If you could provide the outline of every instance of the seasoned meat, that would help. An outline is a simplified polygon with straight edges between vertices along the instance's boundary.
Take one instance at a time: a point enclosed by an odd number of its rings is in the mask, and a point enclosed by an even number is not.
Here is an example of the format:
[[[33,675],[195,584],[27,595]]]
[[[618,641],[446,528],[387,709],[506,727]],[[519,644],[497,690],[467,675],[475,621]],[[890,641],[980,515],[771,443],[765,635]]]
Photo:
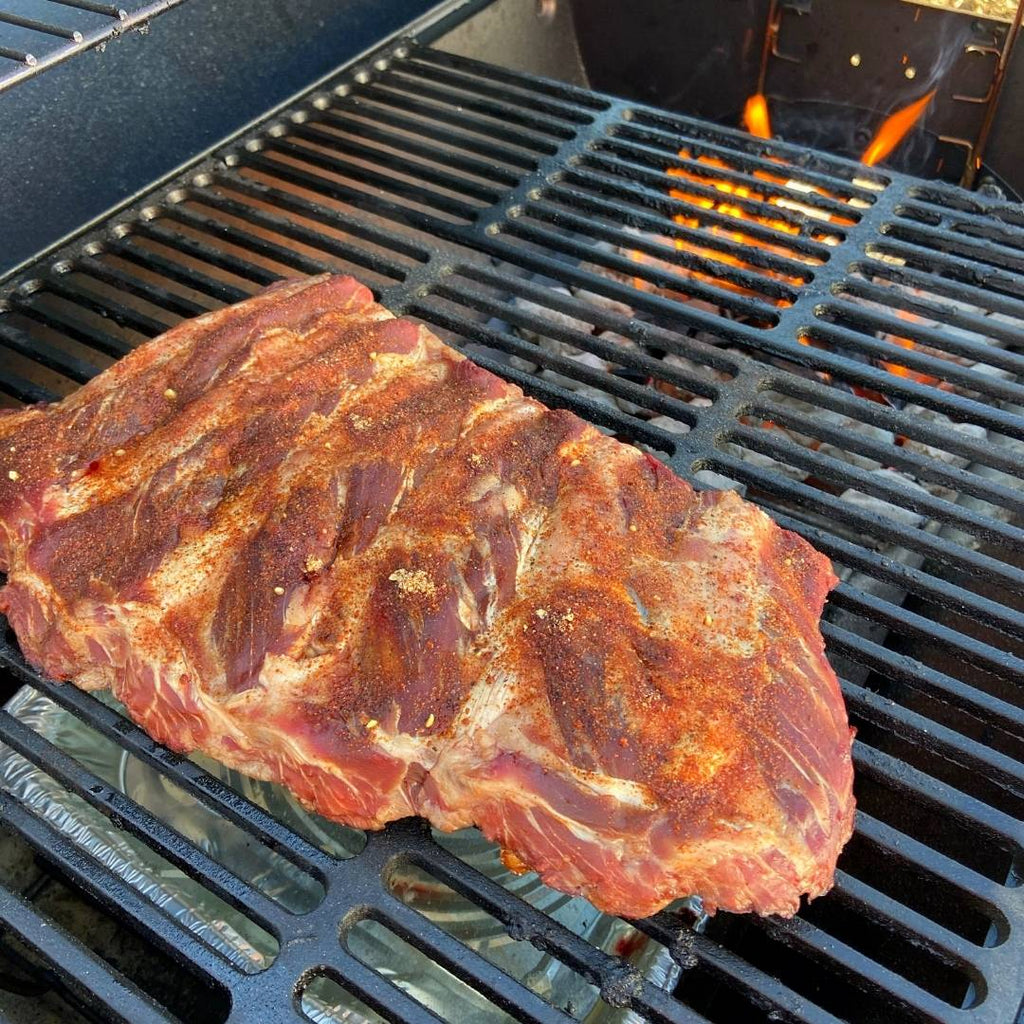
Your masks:
[[[0,416],[0,561],[10,575],[0,599],[28,659],[52,676],[89,689],[110,688],[151,736],[180,751],[200,750],[255,777],[285,784],[307,807],[342,823],[373,829],[402,816],[423,815],[442,830],[474,825],[553,886],[585,896],[603,910],[635,918],[689,893],[726,910],[792,914],[801,895],[826,892],[853,821],[851,732],[836,679],[825,658],[818,622],[833,576],[827,559],[733,493],[696,493],[656,460],[609,438],[568,412],[550,410],[471,362],[411,321],[393,318],[352,278],[327,276],[284,283],[240,305],[203,315],[146,344],[58,405],[34,407]]]

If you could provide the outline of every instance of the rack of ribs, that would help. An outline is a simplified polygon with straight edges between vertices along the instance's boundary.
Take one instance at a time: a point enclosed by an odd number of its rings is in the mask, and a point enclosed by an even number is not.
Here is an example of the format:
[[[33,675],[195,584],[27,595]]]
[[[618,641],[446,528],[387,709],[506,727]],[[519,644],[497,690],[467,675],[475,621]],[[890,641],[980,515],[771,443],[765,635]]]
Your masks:
[[[475,824],[517,864],[608,912],[638,918],[682,895],[699,894],[710,908],[792,915],[802,895],[826,892],[853,820],[851,729],[817,624],[834,577],[827,559],[732,492],[697,492],[655,459],[604,435],[569,412],[551,410],[445,345],[423,326],[394,317],[351,277],[324,276],[284,282],[243,303],[185,322],[137,349],[61,402],[0,413],[0,566],[9,573],[0,601],[28,660],[50,676],[88,689],[109,688],[151,736],[178,751],[200,750],[249,775],[285,784],[307,807],[333,820],[369,830],[414,814],[447,831]]]

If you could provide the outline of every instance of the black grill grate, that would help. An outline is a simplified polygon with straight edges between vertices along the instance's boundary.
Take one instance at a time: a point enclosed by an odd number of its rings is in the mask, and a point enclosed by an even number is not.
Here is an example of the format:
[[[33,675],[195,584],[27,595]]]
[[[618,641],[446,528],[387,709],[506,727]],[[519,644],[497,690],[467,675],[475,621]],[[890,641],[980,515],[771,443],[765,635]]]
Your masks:
[[[381,53],[46,260],[0,292],[0,391],[13,403],[64,395],[144,339],[189,316],[248,295],[281,276],[344,269],[366,281],[391,310],[422,319],[485,366],[661,455],[684,477],[740,487],[833,558],[843,577],[823,626],[858,736],[858,826],[831,893],[790,921],[720,917],[696,934],[685,916],[665,913],[637,927],[672,950],[684,969],[674,993],[664,992],[439,847],[419,823],[401,823],[369,838],[363,851],[346,862],[333,859],[199,769],[160,747],[95,698],[32,673],[9,640],[0,658],[18,676],[323,884],[325,898],[309,913],[289,913],[14,718],[0,713],[0,739],[272,934],[281,950],[265,972],[243,975],[9,795],[0,792],[4,820],[78,887],[161,949],[231,992],[231,1021],[297,1017],[297,990],[325,975],[391,1021],[437,1018],[345,949],[344,936],[364,918],[379,922],[520,1021],[572,1020],[396,898],[386,884],[395,863],[414,863],[598,986],[605,1000],[653,1020],[1012,1020],[1024,995],[1024,898],[1020,884],[1024,797],[1024,531],[1021,526],[1024,422],[1024,213],[1016,207],[405,44]],[[81,999],[131,1020],[162,1019],[163,1011],[75,943],[51,932],[37,943],[34,910],[17,896],[0,892],[0,921],[30,942]]]

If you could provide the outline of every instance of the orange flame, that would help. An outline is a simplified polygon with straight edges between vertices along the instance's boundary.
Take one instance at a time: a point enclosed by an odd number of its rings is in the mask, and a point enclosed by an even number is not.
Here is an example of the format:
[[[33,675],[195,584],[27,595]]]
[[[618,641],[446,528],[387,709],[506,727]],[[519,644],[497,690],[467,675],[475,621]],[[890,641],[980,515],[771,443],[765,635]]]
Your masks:
[[[908,368],[894,362],[880,361],[880,365],[894,375],[913,380],[920,383],[933,385],[940,383],[938,378]],[[892,334],[886,334],[883,339],[909,351],[919,348],[911,339]],[[913,313],[900,308],[895,308],[895,312],[899,318],[912,323],[920,323],[921,319]]]
[[[772,135],[770,120],[766,97],[760,93],[755,93],[749,97],[746,102],[743,114],[742,123],[750,134],[763,139],[770,139]]]
[[[883,160],[891,153],[920,118],[935,95],[934,89],[920,99],[890,115],[882,125],[861,157],[861,162],[869,166],[874,166]]]
[[[798,288],[806,282],[806,277],[764,265],[764,261],[744,259],[743,249],[773,253],[807,265],[821,264],[820,258],[787,245],[786,237],[804,234],[828,244],[837,244],[838,237],[782,219],[782,210],[793,211],[826,224],[849,226],[856,221],[813,204],[815,194],[839,201],[842,197],[821,187],[787,175],[787,161],[771,157],[779,172],[756,169],[748,172],[721,156],[697,152],[685,147],[679,150],[680,165],[665,168],[670,180],[669,195],[692,210],[673,214],[672,220],[687,231],[685,237],[657,238],[662,245],[669,244],[701,261],[685,266],[635,248],[627,253],[638,267],[632,282],[637,291],[666,291],[641,275],[640,265],[653,265],[736,294],[766,298],[757,288],[757,277],[779,281]],[[886,158],[920,118],[934,96],[934,91],[887,118],[861,160],[870,166]],[[890,332],[877,336],[895,348],[890,359],[878,359],[877,364],[896,376],[940,388],[948,387],[938,378],[901,365],[897,351],[921,349],[913,340]],[[768,139],[772,133],[765,95],[756,93],[747,100],[742,121],[752,135]],[[854,386],[854,394],[886,405],[888,398],[872,389]],[[678,297],[712,310],[716,300],[695,297],[682,290]],[[797,334],[800,345],[829,350],[830,346],[804,334]],[[925,323],[917,314],[896,307],[895,313],[911,324]],[[743,270],[744,279],[720,269],[716,274],[714,264]],[[831,382],[831,374],[822,370],[813,371],[822,381]],[[774,304],[779,307],[791,305],[790,299],[775,297]],[[742,180],[748,174],[774,188]],[[730,252],[720,248],[715,239],[728,240]],[[764,237],[759,228],[769,228],[775,237]],[[768,429],[775,425],[767,420],[763,425]],[[707,237],[707,245],[697,239]],[[710,223],[704,213],[713,215]]]

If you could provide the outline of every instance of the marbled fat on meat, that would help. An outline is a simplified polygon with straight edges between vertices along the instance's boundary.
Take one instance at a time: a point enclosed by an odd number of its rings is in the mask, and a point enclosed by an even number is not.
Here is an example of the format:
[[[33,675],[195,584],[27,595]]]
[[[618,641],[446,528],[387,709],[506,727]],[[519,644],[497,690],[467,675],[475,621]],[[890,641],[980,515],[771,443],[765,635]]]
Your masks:
[[[636,918],[690,893],[726,910],[793,914],[802,895],[826,892],[853,821],[851,733],[837,681],[825,658],[818,622],[833,576],[826,558],[731,492],[698,494],[658,462],[605,436],[567,412],[550,410],[448,348],[423,327],[392,317],[352,278],[326,276],[283,283],[248,301],[186,322],[137,350],[64,401],[0,415],[0,561],[9,574],[0,601],[29,659],[47,673],[87,689],[110,688],[151,736],[180,751],[201,750],[252,776],[285,783],[309,808],[337,821],[372,829],[405,815],[423,815],[442,830],[475,825],[554,887],[584,895],[603,910]]]

